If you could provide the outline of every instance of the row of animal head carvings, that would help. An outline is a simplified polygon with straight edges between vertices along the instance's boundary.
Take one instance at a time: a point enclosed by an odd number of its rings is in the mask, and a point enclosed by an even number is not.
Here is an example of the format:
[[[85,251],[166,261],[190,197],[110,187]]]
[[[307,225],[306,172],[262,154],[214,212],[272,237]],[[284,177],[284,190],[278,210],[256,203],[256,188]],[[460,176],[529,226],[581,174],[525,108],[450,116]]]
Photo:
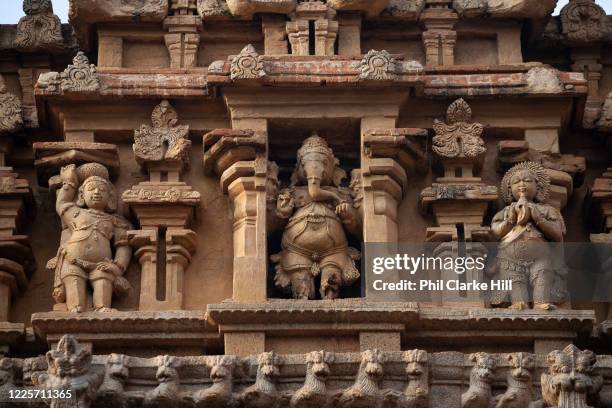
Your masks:
[[[598,357],[588,350],[582,351],[572,345],[544,356],[521,352],[508,354],[475,353],[468,355],[456,352],[434,353],[418,350],[399,352],[365,351],[360,354],[316,351],[303,355],[279,355],[271,351],[252,357],[221,356],[176,357],[166,355],[148,359],[115,354],[94,357],[71,336],[64,336],[55,348],[42,357],[26,359],[0,358],[0,400],[15,386],[32,386],[46,389],[73,388],[81,406],[178,406],[221,407],[424,407],[435,406],[437,384],[453,384],[462,395],[460,401],[452,401],[449,405],[465,408],[494,407],[519,408],[538,407],[585,408],[591,405],[602,407],[610,406],[609,392],[602,391],[603,378],[612,368],[612,357]],[[540,373],[541,391],[534,386]]]

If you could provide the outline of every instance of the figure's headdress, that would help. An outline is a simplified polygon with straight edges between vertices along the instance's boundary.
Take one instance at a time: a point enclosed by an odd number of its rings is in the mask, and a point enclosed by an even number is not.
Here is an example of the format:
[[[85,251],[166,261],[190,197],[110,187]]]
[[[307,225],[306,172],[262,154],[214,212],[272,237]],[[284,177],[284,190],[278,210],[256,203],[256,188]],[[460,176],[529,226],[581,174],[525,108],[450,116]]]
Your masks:
[[[307,153],[314,152],[318,152],[326,155],[330,157],[334,157],[333,150],[329,146],[326,140],[319,136],[317,132],[313,132],[311,136],[304,140],[303,144],[299,149],[297,154],[299,160]]]
[[[78,167],[76,171],[79,181],[78,197],[76,204],[80,207],[85,207],[85,202],[83,196],[84,187],[91,182],[99,182],[104,184],[107,186],[109,193],[109,200],[106,211],[111,212],[115,212],[117,209],[117,198],[115,188],[109,179],[109,173],[107,169],[104,165],[97,163],[87,163]]]
[[[511,189],[511,181],[514,175],[522,171],[527,171],[531,173],[536,183],[536,194],[534,201],[539,202],[543,202],[547,199],[550,189],[550,178],[545,169],[541,164],[529,161],[525,161],[518,164],[509,169],[504,176],[501,182],[501,192],[503,201],[508,204],[512,203],[514,200]]]

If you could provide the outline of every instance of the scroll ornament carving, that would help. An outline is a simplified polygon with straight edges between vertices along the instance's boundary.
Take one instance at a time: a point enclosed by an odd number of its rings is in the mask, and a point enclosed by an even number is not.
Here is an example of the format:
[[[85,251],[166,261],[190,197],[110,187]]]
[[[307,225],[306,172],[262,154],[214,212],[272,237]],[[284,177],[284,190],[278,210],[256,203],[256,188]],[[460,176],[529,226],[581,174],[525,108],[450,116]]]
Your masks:
[[[4,78],[0,74],[0,133],[11,133],[20,129],[23,125],[23,120],[20,100],[14,95],[8,91]]]
[[[93,92],[98,90],[100,85],[95,65],[89,64],[89,60],[84,53],[79,51],[73,60],[73,64],[69,65],[62,74],[61,90],[65,92]]]
[[[63,39],[60,19],[53,12],[51,0],[24,0],[23,5],[23,9],[27,16],[21,18],[17,25],[17,30],[14,42],[15,47],[19,50],[29,52],[40,50],[51,50],[63,48]]]
[[[589,408],[589,399],[596,397],[603,385],[602,376],[594,374],[593,369],[597,359],[596,355],[588,350],[581,351],[571,343],[563,351],[557,350],[550,353],[547,358],[549,365],[548,373],[543,373],[541,379],[543,399],[549,406],[559,408]]]
[[[251,43],[242,49],[242,51],[231,60],[230,69],[230,80],[251,79],[258,79],[267,75],[264,69],[263,57],[258,54]]]
[[[56,349],[45,353],[48,366],[46,373],[40,373],[32,378],[34,386],[52,390],[72,390],[73,399],[56,399],[51,402],[51,408],[88,407],[94,399],[101,380],[100,376],[91,370],[92,357],[90,352],[81,346],[73,336],[65,335],[59,341]]]
[[[138,185],[124,192],[122,196],[123,200],[129,202],[143,202],[150,201],[167,203],[192,202],[195,204],[200,201],[200,194],[198,191],[174,188],[172,187],[167,188],[163,186],[157,186],[153,185],[143,186]]]
[[[151,118],[153,126],[143,125],[135,131],[134,136],[135,141],[133,148],[136,159],[141,165],[144,162],[174,161],[181,162],[185,164],[189,163],[188,153],[191,146],[191,142],[188,137],[189,125],[178,125],[178,115],[176,111],[167,100],[163,100],[160,104],[155,107],[152,113]]]
[[[563,259],[563,254],[559,254],[557,248],[548,244],[549,241],[562,242],[566,231],[563,217],[555,207],[543,203],[547,198],[550,188],[550,179],[544,168],[539,164],[532,162],[522,162],[511,168],[502,179],[501,194],[507,206],[493,217],[491,229],[500,240],[498,256],[498,273],[500,278],[513,280],[512,290],[493,292],[491,302],[495,305],[505,304],[510,299],[512,309],[524,309],[529,307],[529,293],[532,292],[534,308],[548,310],[556,308],[555,304],[563,303],[567,296],[565,277],[567,272]],[[532,249],[528,251],[520,249],[526,247]]]
[[[306,357],[306,364],[307,364],[305,381],[303,386],[295,393],[291,399],[290,406],[293,408],[317,408],[326,406],[328,399],[328,392],[326,382],[330,373],[330,369],[329,364],[334,363],[334,354],[323,351],[310,352]]]
[[[396,60],[385,50],[380,51],[370,50],[364,57],[359,64],[360,74],[360,80],[391,80],[394,78],[396,71]]]
[[[132,228],[127,221],[115,213],[117,208],[115,188],[109,180],[107,168],[99,164],[89,163],[77,168],[73,164],[62,168],[60,176],[63,184],[57,195],[56,209],[63,223],[68,228],[69,238],[62,240],[56,257],[47,264],[55,270],[54,289],[53,296],[58,303],[66,302],[67,310],[73,312],[84,312],[87,304],[86,288],[88,281],[93,288],[93,310],[105,312],[112,311],[111,304],[113,291],[119,294],[125,293],[131,286],[123,276],[133,254],[127,240],[127,231]]]
[[[50,93],[81,92],[95,92],[99,90],[100,84],[95,65],[89,63],[87,56],[80,50],[74,58],[72,63],[61,73],[55,72],[47,72],[40,75],[36,87]]]
[[[605,11],[592,0],[572,0],[562,9],[560,15],[563,34],[571,41],[577,43],[588,43],[602,40],[607,31],[608,18]]]
[[[472,123],[472,111],[468,104],[462,99],[458,99],[451,104],[447,110],[446,115],[446,124],[436,119],[433,124],[433,128],[436,134],[433,138],[433,151],[443,158],[463,158],[474,159],[483,155],[486,150],[484,142],[481,136],[484,129],[483,125],[478,123]]]
[[[470,384],[468,389],[461,397],[461,408],[486,408],[490,406],[492,398],[492,391],[491,389],[496,366],[495,361],[489,354],[481,352],[470,354],[469,360],[475,363],[470,373]]]
[[[281,191],[277,200],[277,217],[283,220],[288,220],[282,237],[281,252],[271,257],[276,264],[275,285],[284,290],[291,288],[294,299],[313,299],[315,295],[315,277],[321,275],[320,294],[322,299],[334,299],[338,297],[341,286],[353,284],[360,277],[354,261],[359,258],[359,251],[349,247],[345,229],[359,237],[358,211],[354,206],[350,189],[339,186],[346,173],[339,166],[339,162],[325,140],[315,133],[304,141],[298,152],[297,164],[291,179],[290,187]]]

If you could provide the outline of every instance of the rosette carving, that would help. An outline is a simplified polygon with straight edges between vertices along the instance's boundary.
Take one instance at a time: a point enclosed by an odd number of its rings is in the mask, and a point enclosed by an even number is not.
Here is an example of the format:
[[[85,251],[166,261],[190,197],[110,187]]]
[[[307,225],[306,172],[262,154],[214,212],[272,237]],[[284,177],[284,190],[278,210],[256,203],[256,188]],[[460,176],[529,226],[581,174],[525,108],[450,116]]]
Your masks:
[[[393,79],[396,69],[396,61],[386,50],[378,51],[374,50],[370,50],[360,62],[360,79],[387,80]]]
[[[249,44],[236,56],[232,59],[230,67],[230,77],[232,80],[243,79],[257,79],[265,76],[266,74],[263,63],[263,57],[258,54],[252,44]]]
[[[79,51],[73,60],[73,63],[66,68],[61,75],[61,92],[94,92],[99,89],[100,85],[96,69],[94,64],[89,64],[89,61],[87,57],[83,52]]]

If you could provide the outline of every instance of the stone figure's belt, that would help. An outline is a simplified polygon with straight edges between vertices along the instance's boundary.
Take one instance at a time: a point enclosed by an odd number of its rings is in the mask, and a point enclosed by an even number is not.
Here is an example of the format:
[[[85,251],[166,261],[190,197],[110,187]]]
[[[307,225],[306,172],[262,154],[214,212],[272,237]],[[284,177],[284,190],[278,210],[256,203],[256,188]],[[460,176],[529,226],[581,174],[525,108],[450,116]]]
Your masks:
[[[299,254],[311,259],[314,262],[311,266],[311,274],[314,276],[318,276],[321,271],[319,263],[321,259],[333,254],[345,252],[348,248],[348,246],[341,246],[330,249],[322,252],[318,252],[312,251],[292,243],[285,239],[282,239],[282,247],[288,250]]]

